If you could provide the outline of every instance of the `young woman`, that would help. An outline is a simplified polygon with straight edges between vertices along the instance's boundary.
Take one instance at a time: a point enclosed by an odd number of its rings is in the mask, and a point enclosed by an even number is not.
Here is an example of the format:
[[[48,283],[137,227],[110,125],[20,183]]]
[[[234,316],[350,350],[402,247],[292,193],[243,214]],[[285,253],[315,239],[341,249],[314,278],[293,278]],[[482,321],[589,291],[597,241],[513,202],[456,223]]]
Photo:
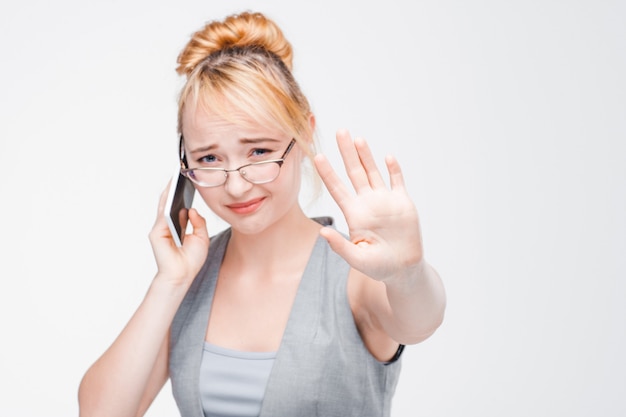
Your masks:
[[[405,191],[401,169],[394,158],[385,159],[391,185],[387,186],[365,141],[339,130],[336,140],[354,191],[341,182],[325,158],[314,151],[315,117],[291,73],[292,49],[276,24],[260,13],[242,13],[209,23],[194,35],[179,56],[177,71],[188,79],[180,94],[178,121],[182,147],[181,168],[211,210],[231,226],[209,238],[204,219],[192,208],[189,215],[193,229],[180,248],[173,243],[163,212],[166,195],[162,195],[157,219],[150,236],[158,271],[140,306],[118,337],[86,373],[79,387],[80,416],[142,416],[169,377],[182,416],[388,416],[400,369],[400,354],[404,345],[417,343],[429,337],[442,322],[445,306],[444,288],[437,274],[424,259],[417,210]],[[324,183],[344,214],[349,229],[345,235],[335,229],[331,218],[310,219],[298,204],[303,165],[309,157]]]

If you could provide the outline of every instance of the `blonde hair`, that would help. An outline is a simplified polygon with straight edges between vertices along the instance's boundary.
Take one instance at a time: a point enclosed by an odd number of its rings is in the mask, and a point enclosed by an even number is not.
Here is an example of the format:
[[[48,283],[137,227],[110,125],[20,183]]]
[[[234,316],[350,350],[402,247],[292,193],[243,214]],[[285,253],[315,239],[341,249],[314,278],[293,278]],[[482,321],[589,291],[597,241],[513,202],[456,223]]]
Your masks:
[[[237,123],[245,123],[244,118],[250,118],[259,123],[277,128],[293,136],[310,158],[314,155],[314,133],[310,122],[311,112],[309,104],[292,74],[293,49],[277,25],[261,13],[245,12],[228,16],[222,21],[211,21],[192,35],[190,40],[178,56],[176,72],[187,77],[179,97],[178,108],[178,130],[182,135],[182,114],[185,107],[201,105],[230,121]]]

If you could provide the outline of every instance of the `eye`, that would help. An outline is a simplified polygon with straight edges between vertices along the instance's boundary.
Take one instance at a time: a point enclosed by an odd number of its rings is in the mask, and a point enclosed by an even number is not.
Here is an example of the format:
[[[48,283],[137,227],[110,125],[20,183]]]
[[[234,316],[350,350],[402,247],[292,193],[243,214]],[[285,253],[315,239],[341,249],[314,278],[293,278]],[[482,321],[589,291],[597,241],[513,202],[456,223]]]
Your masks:
[[[254,157],[262,157],[267,155],[271,153],[273,151],[265,148],[256,148],[252,150],[251,155]]]
[[[207,155],[206,155],[198,159],[197,161],[202,164],[214,164],[217,162],[217,158],[215,155],[211,154]]]

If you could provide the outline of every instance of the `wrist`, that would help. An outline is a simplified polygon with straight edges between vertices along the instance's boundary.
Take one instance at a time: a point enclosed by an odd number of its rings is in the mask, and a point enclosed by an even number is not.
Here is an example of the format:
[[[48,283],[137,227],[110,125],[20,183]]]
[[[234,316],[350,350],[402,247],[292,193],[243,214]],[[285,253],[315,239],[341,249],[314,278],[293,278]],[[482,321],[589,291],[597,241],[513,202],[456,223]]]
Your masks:
[[[404,268],[398,273],[383,280],[388,289],[391,288],[406,291],[415,286],[423,277],[426,273],[427,264],[423,258],[420,261]]]
[[[185,295],[189,288],[193,279],[185,279],[185,278],[161,272],[157,272],[150,286],[150,291],[157,293],[164,296],[175,297],[180,297]]]

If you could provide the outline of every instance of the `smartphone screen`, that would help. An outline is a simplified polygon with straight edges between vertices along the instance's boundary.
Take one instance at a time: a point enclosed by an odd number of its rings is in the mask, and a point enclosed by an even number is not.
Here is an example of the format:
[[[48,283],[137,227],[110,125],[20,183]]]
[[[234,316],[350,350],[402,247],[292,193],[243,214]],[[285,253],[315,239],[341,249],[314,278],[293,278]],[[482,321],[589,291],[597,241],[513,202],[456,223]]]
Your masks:
[[[165,213],[172,236],[177,246],[182,246],[187,227],[188,219],[188,210],[192,206],[195,190],[193,184],[188,178],[177,171],[172,178],[165,209]]]

